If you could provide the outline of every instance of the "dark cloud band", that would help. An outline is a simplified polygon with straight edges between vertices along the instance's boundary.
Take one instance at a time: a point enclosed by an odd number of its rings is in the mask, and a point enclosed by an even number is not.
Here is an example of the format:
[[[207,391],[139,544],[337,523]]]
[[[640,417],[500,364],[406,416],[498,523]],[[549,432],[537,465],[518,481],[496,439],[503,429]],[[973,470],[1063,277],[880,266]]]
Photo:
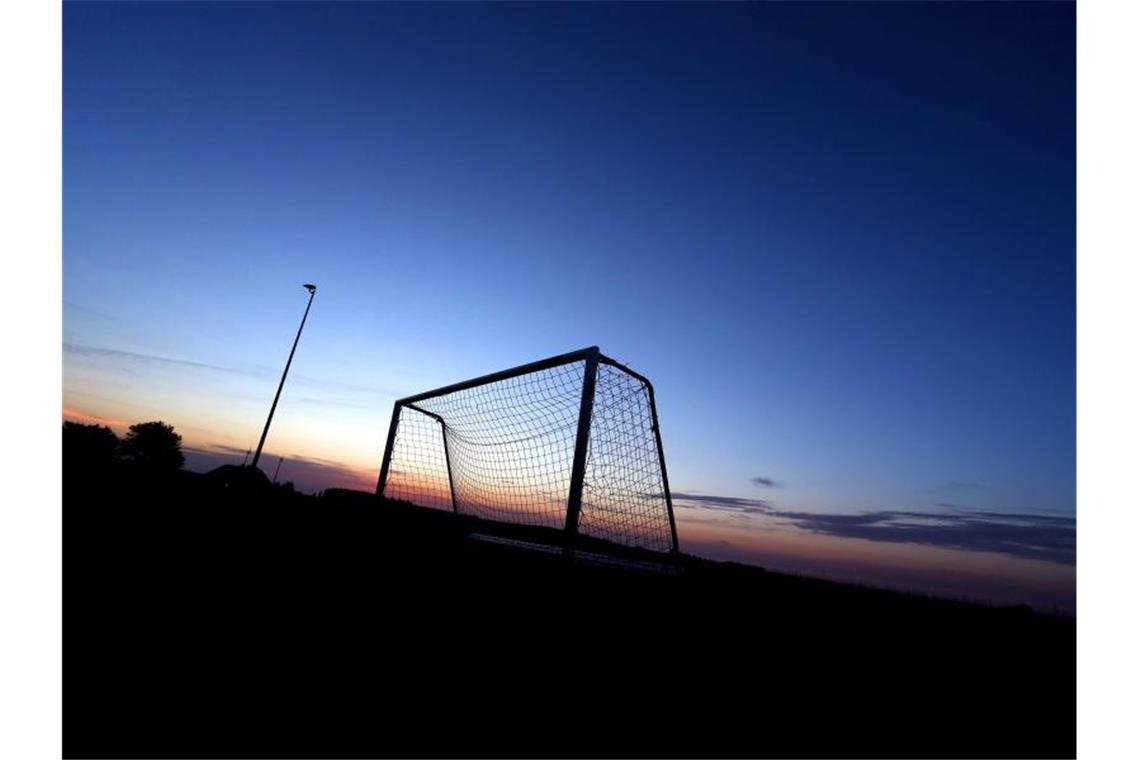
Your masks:
[[[1066,564],[1076,564],[1076,519],[1064,516],[960,510],[947,513],[931,513],[916,511],[885,510],[853,514],[826,514],[781,510],[763,500],[673,492],[674,501],[684,507],[763,515],[787,522],[801,529],[821,534],[883,542],[920,544],[955,549],[995,552],[1022,558],[1037,559]]]

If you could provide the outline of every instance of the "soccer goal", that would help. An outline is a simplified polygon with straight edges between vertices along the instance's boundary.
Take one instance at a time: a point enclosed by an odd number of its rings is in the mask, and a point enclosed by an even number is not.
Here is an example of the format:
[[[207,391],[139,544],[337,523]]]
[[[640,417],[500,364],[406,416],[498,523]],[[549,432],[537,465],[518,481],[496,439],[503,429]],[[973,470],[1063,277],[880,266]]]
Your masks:
[[[568,538],[580,535],[623,545],[664,552],[677,552],[678,543],[652,385],[648,379],[589,347],[395,401],[377,487],[378,495],[492,521],[564,529]]]

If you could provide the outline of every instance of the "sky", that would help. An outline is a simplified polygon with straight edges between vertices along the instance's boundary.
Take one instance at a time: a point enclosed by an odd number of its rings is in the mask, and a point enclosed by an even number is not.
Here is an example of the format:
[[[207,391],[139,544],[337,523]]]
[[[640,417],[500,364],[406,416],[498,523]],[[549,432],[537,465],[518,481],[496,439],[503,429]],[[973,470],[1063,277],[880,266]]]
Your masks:
[[[374,488],[393,399],[590,344],[653,379],[683,551],[788,570],[936,593],[1075,611],[1075,5],[1064,3],[699,4],[67,4],[63,24],[64,418],[112,425],[162,418],[182,433],[190,468],[237,462],[255,445],[308,296],[301,283],[319,286],[262,459],[306,492],[333,486]]]

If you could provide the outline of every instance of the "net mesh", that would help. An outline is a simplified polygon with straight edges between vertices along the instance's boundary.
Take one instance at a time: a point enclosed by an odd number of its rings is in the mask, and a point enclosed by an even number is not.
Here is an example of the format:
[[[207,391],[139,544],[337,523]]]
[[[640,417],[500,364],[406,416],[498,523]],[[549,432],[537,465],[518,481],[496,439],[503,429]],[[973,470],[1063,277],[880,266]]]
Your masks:
[[[384,495],[437,509],[453,509],[463,514],[503,522],[557,528],[565,524],[586,361],[579,360],[400,406]],[[581,534],[629,546],[665,551],[672,547],[670,524],[646,383],[618,368],[599,362],[578,527]]]
[[[602,363],[598,369],[579,524],[581,533],[617,543],[665,551],[673,546],[648,389],[644,382],[615,367]]]

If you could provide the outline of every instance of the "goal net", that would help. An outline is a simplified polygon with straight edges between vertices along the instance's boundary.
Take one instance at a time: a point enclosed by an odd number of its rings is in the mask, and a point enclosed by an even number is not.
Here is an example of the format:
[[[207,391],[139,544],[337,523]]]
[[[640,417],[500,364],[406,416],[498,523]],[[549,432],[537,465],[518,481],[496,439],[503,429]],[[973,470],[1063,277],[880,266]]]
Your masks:
[[[559,356],[399,400],[395,404],[377,490],[382,496],[494,521],[553,528],[614,543],[658,551],[677,551],[677,541],[652,388],[649,380],[605,356],[596,347]]]

